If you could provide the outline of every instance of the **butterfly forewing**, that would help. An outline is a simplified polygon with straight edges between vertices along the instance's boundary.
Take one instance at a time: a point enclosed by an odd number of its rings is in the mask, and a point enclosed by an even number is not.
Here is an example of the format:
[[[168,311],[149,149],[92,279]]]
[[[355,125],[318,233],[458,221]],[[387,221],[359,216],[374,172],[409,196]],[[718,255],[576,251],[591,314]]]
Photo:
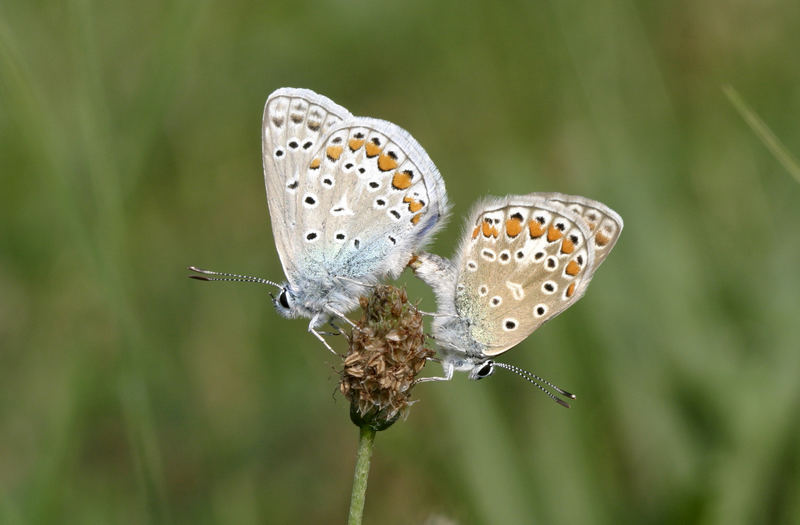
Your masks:
[[[301,189],[309,162],[333,127],[353,118],[349,111],[325,97],[306,89],[282,88],[270,94],[265,106],[262,129],[262,143],[264,172],[268,204],[276,246],[288,279],[292,281],[298,264],[293,255],[302,249],[302,243],[296,234],[298,213],[302,209],[304,195]]]
[[[596,265],[593,246],[586,240],[591,238],[591,231],[580,217],[561,205],[533,195],[492,200],[479,204],[472,213],[466,234],[459,251],[459,276],[456,287],[456,309],[459,316],[469,319],[472,337],[486,347],[485,355],[496,355],[516,345],[542,324],[572,304],[581,296]]]

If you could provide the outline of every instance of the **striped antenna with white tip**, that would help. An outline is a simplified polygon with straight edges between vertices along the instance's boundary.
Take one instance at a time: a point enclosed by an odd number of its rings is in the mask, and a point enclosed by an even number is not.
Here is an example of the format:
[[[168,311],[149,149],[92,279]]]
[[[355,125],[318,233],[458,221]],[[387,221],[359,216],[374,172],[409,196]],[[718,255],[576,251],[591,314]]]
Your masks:
[[[243,282],[248,282],[269,285],[282,289],[283,287],[277,283],[269,280],[257,277],[244,275],[213,271],[199,268],[194,266],[190,266],[186,269],[203,275],[188,275],[189,278],[205,281],[220,281]]]
[[[494,362],[493,365],[514,372],[534,385],[556,402],[562,406],[570,408],[569,404],[552,393],[541,385],[540,382],[549,386],[559,394],[570,399],[576,399],[576,396],[560,388],[548,381],[532,373],[513,365],[502,363]]]

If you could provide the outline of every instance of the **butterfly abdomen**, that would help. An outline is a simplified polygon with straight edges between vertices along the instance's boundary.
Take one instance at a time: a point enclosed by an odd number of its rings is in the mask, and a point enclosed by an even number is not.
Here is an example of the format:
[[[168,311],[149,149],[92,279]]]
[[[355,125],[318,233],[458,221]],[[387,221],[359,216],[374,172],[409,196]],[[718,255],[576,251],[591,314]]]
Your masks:
[[[416,275],[432,288],[436,296],[439,312],[443,314],[455,314],[454,301],[456,269],[452,262],[440,256],[424,252],[413,255],[409,265]]]

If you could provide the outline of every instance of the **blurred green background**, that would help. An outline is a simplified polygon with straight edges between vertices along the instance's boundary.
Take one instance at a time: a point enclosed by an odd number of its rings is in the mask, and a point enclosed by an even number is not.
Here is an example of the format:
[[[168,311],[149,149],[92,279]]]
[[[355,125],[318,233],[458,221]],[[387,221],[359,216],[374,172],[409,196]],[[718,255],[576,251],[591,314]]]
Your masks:
[[[185,278],[188,264],[283,279],[267,217],[260,158],[260,117],[267,94],[281,86],[312,87],[358,114],[390,119],[412,132],[439,166],[455,205],[453,218],[432,249],[450,255],[469,206],[482,195],[550,191],[582,194],[606,202],[624,217],[626,230],[583,300],[503,357],[579,394],[572,410],[562,409],[516,376],[499,372],[488,381],[422,385],[407,420],[378,435],[367,498],[365,523],[800,523],[800,186],[750,129],[722,92],[731,84],[795,154],[800,151],[800,11],[795,0],[485,2],[174,2],[10,1],[0,5],[0,524],[97,523],[343,523],[346,517],[358,433],[336,388],[339,363],[305,332],[306,322],[279,319],[263,287],[198,283]],[[410,295],[434,310],[431,292],[405,273]]]

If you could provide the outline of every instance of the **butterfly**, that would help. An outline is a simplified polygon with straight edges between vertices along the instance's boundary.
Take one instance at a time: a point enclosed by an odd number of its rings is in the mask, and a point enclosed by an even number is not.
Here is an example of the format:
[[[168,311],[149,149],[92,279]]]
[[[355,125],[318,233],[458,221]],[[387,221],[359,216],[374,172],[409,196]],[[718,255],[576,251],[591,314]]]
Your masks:
[[[545,322],[555,317],[582,297],[598,266],[604,261],[619,238],[623,225],[621,217],[604,204],[584,197],[552,193],[533,193],[528,195],[487,198],[475,205],[468,218],[466,232],[452,260],[426,253],[417,254],[409,264],[417,276],[431,286],[436,294],[439,310],[433,319],[432,332],[440,350],[444,376],[425,380],[450,380],[455,371],[466,371],[471,379],[482,379],[492,374],[496,367],[509,369],[525,377],[561,404],[567,404],[546,391],[537,381],[545,383],[562,395],[573,396],[539,377],[511,365],[495,362],[494,358],[520,343]]]
[[[268,206],[275,243],[286,278],[282,284],[260,278],[189,268],[203,275],[191,276],[204,280],[232,280],[258,282],[278,287],[279,291],[273,302],[278,313],[287,318],[305,317],[310,319],[308,330],[333,352],[317,328],[339,317],[352,325],[344,315],[358,305],[358,297],[383,277],[398,277],[414,252],[421,249],[444,223],[448,210],[445,186],[437,168],[419,143],[407,132],[393,123],[373,118],[357,117],[328,98],[307,89],[281,88],[269,95],[265,105],[262,127],[262,155]]]

